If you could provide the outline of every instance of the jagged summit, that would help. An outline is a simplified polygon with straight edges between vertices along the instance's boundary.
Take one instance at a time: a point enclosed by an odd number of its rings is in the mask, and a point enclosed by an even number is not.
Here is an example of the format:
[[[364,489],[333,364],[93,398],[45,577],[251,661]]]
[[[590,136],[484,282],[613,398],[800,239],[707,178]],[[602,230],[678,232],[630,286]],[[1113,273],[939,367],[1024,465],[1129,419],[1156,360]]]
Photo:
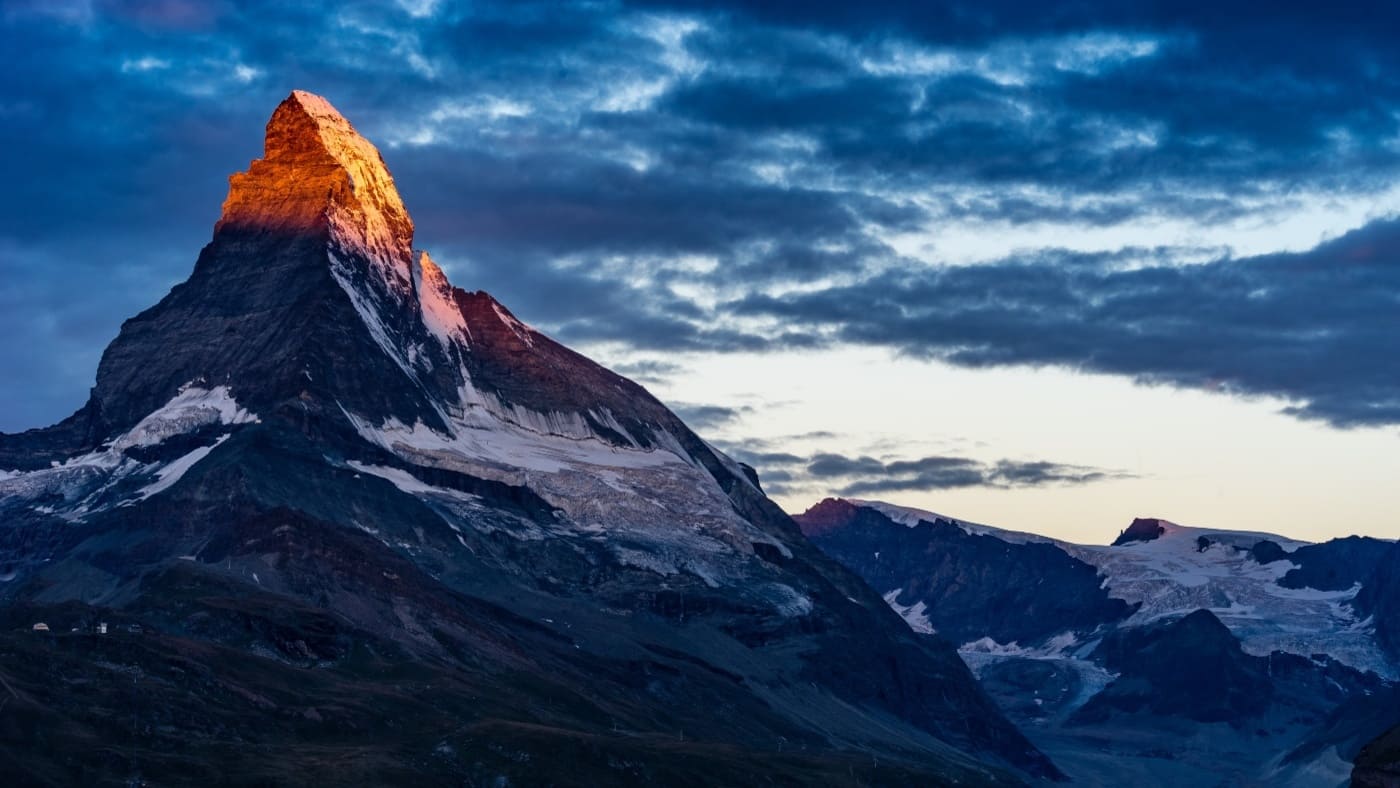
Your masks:
[[[367,140],[325,99],[298,89],[279,105],[266,127],[264,158],[253,161],[247,171],[230,176],[230,191],[215,233],[227,227],[267,231],[302,232],[321,229],[334,231],[342,243],[354,245],[394,262],[400,274],[407,274],[414,227],[379,151]]]

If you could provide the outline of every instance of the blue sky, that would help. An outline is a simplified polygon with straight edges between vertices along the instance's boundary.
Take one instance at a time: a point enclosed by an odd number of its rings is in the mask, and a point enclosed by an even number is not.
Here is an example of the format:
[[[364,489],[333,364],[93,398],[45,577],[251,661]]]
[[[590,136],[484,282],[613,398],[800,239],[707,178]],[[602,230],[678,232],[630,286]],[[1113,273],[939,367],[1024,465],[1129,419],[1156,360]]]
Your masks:
[[[757,465],[780,501],[795,508],[824,492],[878,496],[1073,535],[1103,532],[1138,513],[1316,534],[1356,530],[1398,537],[1392,494],[1357,484],[1399,469],[1395,440],[1400,414],[1400,220],[1400,12],[1385,4],[1248,3],[798,2],[401,3],[20,2],[0,10],[7,67],[0,74],[0,333],[0,431],[56,422],[83,402],[101,351],[121,324],[186,276],[218,213],[229,175],[260,154],[262,124],[292,87],[324,94],[382,149],[427,247],[461,287],[489,290],[529,321],[642,380],[720,444]],[[1316,517],[1342,507],[1348,519],[1322,527]],[[1067,425],[1066,434],[1036,438],[1040,423]],[[1279,453],[1316,460],[1276,469]],[[1185,435],[1195,450],[1166,450]]]

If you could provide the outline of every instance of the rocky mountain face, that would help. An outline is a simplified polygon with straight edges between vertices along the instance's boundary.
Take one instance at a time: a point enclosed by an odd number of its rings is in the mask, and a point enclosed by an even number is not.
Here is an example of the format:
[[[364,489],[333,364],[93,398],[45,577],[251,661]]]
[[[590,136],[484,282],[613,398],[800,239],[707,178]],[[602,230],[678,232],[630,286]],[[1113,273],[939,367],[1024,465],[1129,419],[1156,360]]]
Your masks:
[[[862,577],[871,587],[887,593],[885,598],[917,630],[938,633],[959,644],[990,638],[999,643],[1035,644],[1068,632],[1085,635],[1132,615],[1133,605],[1110,597],[1096,568],[1047,543],[1010,543],[992,536],[968,532],[948,519],[923,520],[909,527],[876,510],[837,499],[826,499],[795,518],[810,540]]]
[[[1351,777],[1351,785],[1355,788],[1397,788],[1400,784],[1400,726],[1397,726],[1369,743],[1363,748],[1357,758]]]
[[[815,548],[740,466],[704,442],[647,392],[526,326],[489,295],[455,289],[427,254],[414,250],[413,226],[378,151],[322,98],[296,91],[272,115],[263,158],[232,178],[223,214],[187,281],[125,325],[103,356],[89,402],[55,427],[0,437],[0,680],[8,694],[0,757],[9,773],[40,784],[244,779],[261,783],[644,784],[1011,784],[1059,772],[998,710],[948,643],[912,632],[860,579]]]
[[[1353,606],[1360,615],[1369,617],[1373,624],[1378,643],[1395,662],[1400,663],[1400,543],[1392,545],[1371,568],[1353,601]]]
[[[1250,657],[1222,623],[1207,610],[1198,610],[1178,620],[1111,633],[1092,654],[1119,677],[1074,713],[1077,719],[1088,721],[1103,720],[1117,710],[1175,715],[1202,722],[1228,722],[1256,714],[1268,705],[1273,691],[1266,671],[1257,664],[1264,659]],[[1193,666],[1189,672],[1181,669],[1184,664]]]
[[[1190,528],[1156,518],[1138,518],[1109,546],[1078,545],[877,502],[828,499],[795,518],[813,542],[866,579],[914,629],[952,638],[987,690],[1074,781],[1095,784],[1218,785],[1223,778],[1283,785],[1329,785],[1344,782],[1363,744],[1400,721],[1400,686],[1386,628],[1395,605],[1395,543],[1356,537],[1312,545],[1273,535]]]
[[[1348,698],[1366,696],[1383,690],[1387,684],[1374,674],[1354,670],[1321,655],[1308,658],[1277,651],[1265,656],[1248,655],[1227,627],[1212,612],[1202,609],[1171,621],[1114,631],[1103,639],[1091,656],[1118,677],[1073,714],[1074,722],[1103,722],[1120,713],[1144,713],[1182,718],[1205,723],[1231,723],[1239,725],[1265,713],[1274,703],[1300,698],[1313,703],[1306,713],[1320,717]]]
[[[1394,543],[1370,537],[1351,536],[1328,541],[1324,543],[1304,545],[1279,558],[1295,565],[1277,582],[1284,587],[1296,589],[1310,588],[1326,591],[1347,591],[1371,578],[1386,554],[1394,548]]]
[[[1151,542],[1166,533],[1168,524],[1158,518],[1135,518],[1128,528],[1121,532],[1111,545],[1116,547],[1137,542]]]

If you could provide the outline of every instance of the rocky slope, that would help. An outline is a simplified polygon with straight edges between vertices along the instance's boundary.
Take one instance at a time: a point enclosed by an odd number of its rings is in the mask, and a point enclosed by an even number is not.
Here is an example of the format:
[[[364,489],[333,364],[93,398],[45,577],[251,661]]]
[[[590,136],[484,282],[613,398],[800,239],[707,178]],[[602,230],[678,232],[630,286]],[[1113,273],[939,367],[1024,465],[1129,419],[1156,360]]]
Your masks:
[[[1366,745],[1358,756],[1351,778],[1353,788],[1397,788],[1400,784],[1400,726],[1397,726]]]
[[[526,326],[488,295],[455,289],[426,254],[413,249],[413,226],[378,151],[323,99],[296,91],[272,114],[263,158],[232,178],[223,214],[187,281],[125,325],[103,356],[89,403],[58,426],[0,438],[0,580],[6,632],[0,635],[0,680],[22,722],[6,728],[0,754],[10,772],[37,783],[204,780],[477,783],[1013,783],[1058,772],[999,712],[948,643],[914,634],[864,583],[811,545],[738,464],[710,447],[645,391]]]

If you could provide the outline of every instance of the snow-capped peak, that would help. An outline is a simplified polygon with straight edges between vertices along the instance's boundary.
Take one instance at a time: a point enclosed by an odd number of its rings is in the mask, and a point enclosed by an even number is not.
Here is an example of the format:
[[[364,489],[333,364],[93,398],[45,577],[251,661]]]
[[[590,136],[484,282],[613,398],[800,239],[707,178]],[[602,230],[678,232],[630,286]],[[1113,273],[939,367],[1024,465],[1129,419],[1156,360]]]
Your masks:
[[[936,522],[940,520],[952,523],[967,533],[979,535],[989,535],[1011,542],[1054,542],[1050,537],[1024,532],[1013,531],[968,521],[951,516],[917,508],[896,505],[883,502],[859,499],[844,499],[853,505],[878,511],[896,523],[910,527],[916,526],[922,522]]]

